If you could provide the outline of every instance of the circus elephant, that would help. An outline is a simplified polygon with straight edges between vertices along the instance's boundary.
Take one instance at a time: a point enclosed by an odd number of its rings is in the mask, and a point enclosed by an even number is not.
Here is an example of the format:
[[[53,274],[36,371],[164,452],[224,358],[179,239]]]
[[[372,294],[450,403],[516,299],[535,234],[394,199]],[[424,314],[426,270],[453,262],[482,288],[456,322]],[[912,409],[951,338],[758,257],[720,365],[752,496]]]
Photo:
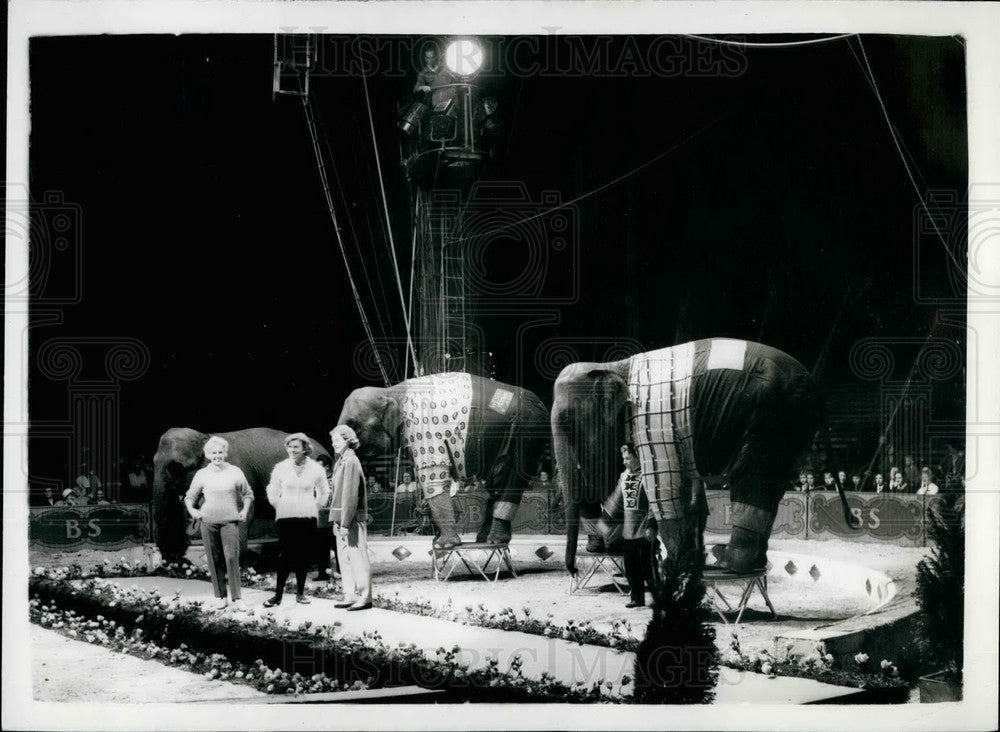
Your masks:
[[[392,453],[401,446],[410,450],[418,483],[441,533],[435,544],[446,548],[460,543],[450,489],[451,480],[467,481],[476,478],[482,482],[489,496],[483,522],[475,540],[506,544],[511,538],[511,523],[528,482],[549,442],[549,410],[535,394],[521,388],[466,373],[446,373],[409,379],[391,387],[364,387],[354,390],[345,401],[338,423],[350,425],[359,436],[359,455],[364,461]]]
[[[208,463],[202,449],[211,435],[188,428],[171,428],[162,435],[154,458],[153,503],[154,519],[157,523],[157,543],[164,562],[175,562],[183,557],[188,545],[186,529],[187,520],[182,501],[196,471]],[[245,554],[248,529],[255,516],[263,519],[274,518],[274,509],[266,498],[265,491],[273,466],[288,456],[283,442],[289,433],[267,428],[258,427],[231,432],[213,433],[227,440],[229,447],[227,461],[243,471],[254,493],[254,501],[249,518],[241,527],[241,557]],[[312,457],[329,452],[310,437],[313,450]]]
[[[631,441],[639,456],[644,488],[667,553],[675,557],[698,556],[707,515],[702,479],[720,477],[730,485],[732,533],[728,544],[717,551],[720,566],[737,572],[763,568],[776,511],[796,461],[824,420],[823,399],[809,371],[792,357],[769,346],[741,340],[714,338],[677,345],[606,363],[577,363],[567,366],[556,379],[551,420],[557,473],[566,503],[568,528],[566,566],[574,574],[577,539],[581,524],[594,540],[603,501],[615,484],[617,447]],[[851,525],[846,500],[841,492],[846,521]]]

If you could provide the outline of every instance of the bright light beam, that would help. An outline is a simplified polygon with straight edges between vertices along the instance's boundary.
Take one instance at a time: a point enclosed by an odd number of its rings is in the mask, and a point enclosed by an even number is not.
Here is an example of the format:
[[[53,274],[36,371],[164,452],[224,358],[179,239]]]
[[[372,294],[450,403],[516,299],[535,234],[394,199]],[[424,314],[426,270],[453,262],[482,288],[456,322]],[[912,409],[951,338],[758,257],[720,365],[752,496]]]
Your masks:
[[[445,52],[445,65],[455,74],[462,77],[469,77],[477,73],[483,65],[483,51],[479,43],[471,39],[456,39],[449,43]]]

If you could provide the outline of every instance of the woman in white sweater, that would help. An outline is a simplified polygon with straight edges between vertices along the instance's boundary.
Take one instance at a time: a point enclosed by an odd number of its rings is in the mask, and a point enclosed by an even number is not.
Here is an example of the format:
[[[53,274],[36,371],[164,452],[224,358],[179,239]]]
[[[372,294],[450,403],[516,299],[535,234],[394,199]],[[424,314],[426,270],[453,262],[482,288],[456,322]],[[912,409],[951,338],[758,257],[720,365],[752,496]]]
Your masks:
[[[291,572],[295,572],[297,602],[304,604],[310,603],[304,594],[305,584],[316,528],[319,506],[326,503],[329,491],[325,469],[309,457],[313,449],[307,435],[300,432],[287,436],[285,444],[289,457],[275,466],[266,490],[267,497],[275,509],[280,556],[275,596],[264,602],[265,607],[272,607],[281,603],[285,584]]]
[[[226,583],[228,578],[229,593],[236,604],[241,605],[239,554],[239,524],[245,521],[253,501],[253,494],[241,469],[227,462],[229,442],[219,436],[211,436],[202,450],[211,463],[197,471],[185,496],[185,503],[192,518],[201,519],[201,530],[212,583],[220,609],[227,605]],[[194,507],[200,496],[204,499],[200,507]]]

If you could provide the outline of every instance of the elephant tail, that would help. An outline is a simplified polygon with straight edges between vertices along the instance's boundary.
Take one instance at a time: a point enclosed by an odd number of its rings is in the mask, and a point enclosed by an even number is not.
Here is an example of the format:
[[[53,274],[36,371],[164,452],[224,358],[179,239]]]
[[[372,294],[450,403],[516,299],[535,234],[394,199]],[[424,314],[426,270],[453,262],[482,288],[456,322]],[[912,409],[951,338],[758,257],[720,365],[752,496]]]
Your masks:
[[[841,502],[846,525],[850,528],[856,530],[860,529],[860,524],[851,513],[844,488],[840,485],[839,481],[835,481]]]
[[[845,522],[848,528],[856,530],[861,528],[860,524],[851,513],[845,490],[838,479],[835,483],[838,492]],[[826,414],[824,409],[823,416],[823,422],[820,428],[824,443],[824,447],[827,463],[831,460],[833,455],[832,444],[829,425],[826,419]]]

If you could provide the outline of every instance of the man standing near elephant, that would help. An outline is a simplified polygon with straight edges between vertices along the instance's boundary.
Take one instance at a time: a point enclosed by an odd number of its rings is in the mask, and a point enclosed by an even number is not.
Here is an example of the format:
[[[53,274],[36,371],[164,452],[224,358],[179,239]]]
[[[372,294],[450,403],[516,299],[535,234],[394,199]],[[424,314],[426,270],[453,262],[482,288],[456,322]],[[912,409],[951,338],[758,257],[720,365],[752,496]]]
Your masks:
[[[650,530],[655,541],[656,525],[651,516],[642,480],[640,461],[632,445],[627,443],[621,446],[620,451],[624,466],[614,493],[605,503],[603,516],[600,525],[606,544],[613,547],[611,536],[616,524],[620,524],[623,549],[624,572],[630,588],[630,601],[626,604],[627,608],[644,607],[646,582],[653,582],[652,540],[649,535]]]

